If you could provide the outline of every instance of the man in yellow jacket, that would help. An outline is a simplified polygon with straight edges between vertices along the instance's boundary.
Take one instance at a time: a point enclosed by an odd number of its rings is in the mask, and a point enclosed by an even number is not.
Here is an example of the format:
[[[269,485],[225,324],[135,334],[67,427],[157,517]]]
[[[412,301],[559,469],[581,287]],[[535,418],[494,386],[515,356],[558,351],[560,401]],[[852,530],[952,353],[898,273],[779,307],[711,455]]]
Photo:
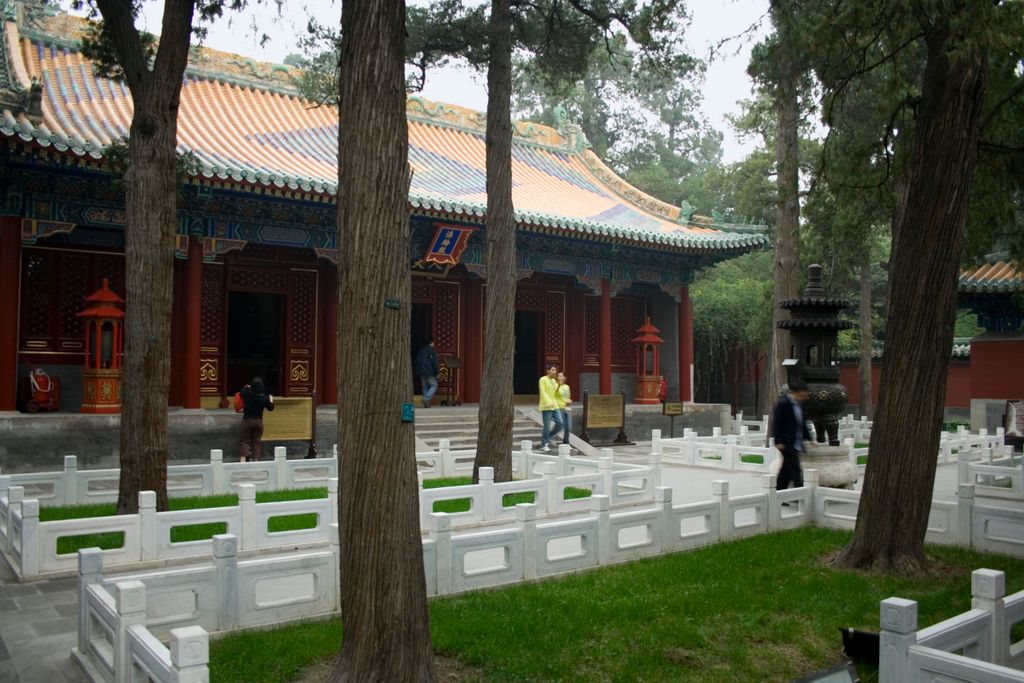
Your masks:
[[[544,452],[550,452],[549,442],[553,431],[557,432],[561,426],[557,396],[558,384],[556,379],[557,371],[557,366],[549,364],[545,375],[540,378],[538,383],[539,395],[539,409],[542,415],[542,432],[540,450]],[[552,423],[554,423],[554,428],[552,431]]]

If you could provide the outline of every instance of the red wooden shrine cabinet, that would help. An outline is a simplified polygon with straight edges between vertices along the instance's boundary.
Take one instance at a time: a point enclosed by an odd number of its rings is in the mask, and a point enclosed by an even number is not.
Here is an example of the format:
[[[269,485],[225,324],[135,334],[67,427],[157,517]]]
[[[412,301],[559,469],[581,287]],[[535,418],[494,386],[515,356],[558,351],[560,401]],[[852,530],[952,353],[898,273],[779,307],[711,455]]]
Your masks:
[[[636,385],[635,404],[657,404],[661,401],[660,388],[663,377],[659,374],[660,366],[660,345],[665,342],[659,335],[660,330],[651,323],[651,318],[647,317],[645,322],[637,331],[637,336],[632,339],[632,343],[637,344]]]
[[[101,288],[86,298],[87,307],[77,315],[85,322],[85,363],[83,369],[83,399],[81,413],[119,413],[121,409],[121,386],[123,351],[123,325],[124,313],[121,307],[125,300],[109,289],[107,278],[103,278]]]

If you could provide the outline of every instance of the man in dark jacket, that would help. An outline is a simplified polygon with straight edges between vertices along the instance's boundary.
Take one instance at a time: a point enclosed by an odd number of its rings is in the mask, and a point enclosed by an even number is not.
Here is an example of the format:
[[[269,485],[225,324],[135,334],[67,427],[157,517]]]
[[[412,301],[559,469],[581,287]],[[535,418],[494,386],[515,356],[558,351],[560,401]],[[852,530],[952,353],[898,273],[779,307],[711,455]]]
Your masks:
[[[260,377],[254,377],[251,383],[243,388],[240,393],[244,402],[243,417],[241,428],[239,462],[246,462],[248,457],[253,461],[261,460],[262,435],[264,430],[263,419],[264,410],[274,411],[275,406],[273,396],[265,391],[264,383]]]
[[[801,406],[809,396],[808,386],[803,381],[795,380],[789,385],[787,394],[781,397],[776,403],[773,414],[773,435],[775,446],[782,454],[782,464],[777,477],[776,490],[785,490],[791,483],[798,488],[803,486],[803,478],[799,455],[804,449],[803,443],[806,436],[803,413]]]
[[[428,338],[427,344],[418,352],[414,362],[414,371],[420,376],[422,388],[422,399],[424,408],[429,408],[433,397],[438,387],[438,361],[433,340]]]

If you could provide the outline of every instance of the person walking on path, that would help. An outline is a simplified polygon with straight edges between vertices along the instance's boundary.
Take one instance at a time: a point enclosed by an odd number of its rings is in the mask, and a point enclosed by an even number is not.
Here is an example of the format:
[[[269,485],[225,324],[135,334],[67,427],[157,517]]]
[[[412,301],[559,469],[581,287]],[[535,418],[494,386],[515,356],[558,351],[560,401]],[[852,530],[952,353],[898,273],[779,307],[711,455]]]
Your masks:
[[[558,372],[556,376],[557,386],[555,398],[558,409],[558,416],[561,423],[562,435],[562,443],[566,445],[570,445],[571,423],[571,406],[572,400],[570,387],[567,383],[566,375],[562,372]],[[557,436],[553,436],[553,440],[557,440]]]
[[[773,412],[773,435],[775,446],[782,455],[782,464],[777,477],[776,489],[780,491],[788,488],[791,483],[798,488],[803,486],[803,475],[799,457],[804,448],[805,433],[803,413],[801,406],[809,396],[808,386],[802,381],[796,380],[789,385],[787,393],[778,399]]]
[[[542,432],[540,450],[546,452],[550,451],[549,443],[552,433],[558,431],[560,423],[559,408],[556,396],[558,389],[558,384],[556,379],[557,365],[548,365],[546,374],[538,380],[539,398],[539,409],[542,415]],[[551,428],[554,422],[554,429]]]
[[[439,370],[436,350],[432,339],[428,339],[427,344],[420,349],[414,361],[414,370],[420,376],[421,382],[423,408],[429,408],[433,397],[437,391],[438,385],[437,375]]]
[[[251,384],[245,386],[240,392],[244,403],[240,442],[240,462],[246,462],[248,458],[258,462],[261,458],[262,438],[264,429],[263,420],[264,410],[273,411],[275,407],[272,395],[265,392],[263,380],[259,377],[254,377]]]

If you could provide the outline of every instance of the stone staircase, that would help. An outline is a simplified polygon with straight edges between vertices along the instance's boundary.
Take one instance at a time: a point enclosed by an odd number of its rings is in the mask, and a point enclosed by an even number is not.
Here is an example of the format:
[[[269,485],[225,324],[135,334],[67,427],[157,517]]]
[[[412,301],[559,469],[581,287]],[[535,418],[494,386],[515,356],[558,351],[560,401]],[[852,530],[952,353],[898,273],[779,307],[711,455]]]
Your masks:
[[[430,449],[437,450],[441,439],[449,439],[451,450],[476,449],[479,428],[478,419],[478,407],[474,406],[447,407],[437,406],[426,409],[418,407],[416,413],[415,430],[419,448],[424,445]],[[531,440],[535,444],[539,442],[541,430],[540,426],[516,410],[513,426],[513,445],[523,440]]]

